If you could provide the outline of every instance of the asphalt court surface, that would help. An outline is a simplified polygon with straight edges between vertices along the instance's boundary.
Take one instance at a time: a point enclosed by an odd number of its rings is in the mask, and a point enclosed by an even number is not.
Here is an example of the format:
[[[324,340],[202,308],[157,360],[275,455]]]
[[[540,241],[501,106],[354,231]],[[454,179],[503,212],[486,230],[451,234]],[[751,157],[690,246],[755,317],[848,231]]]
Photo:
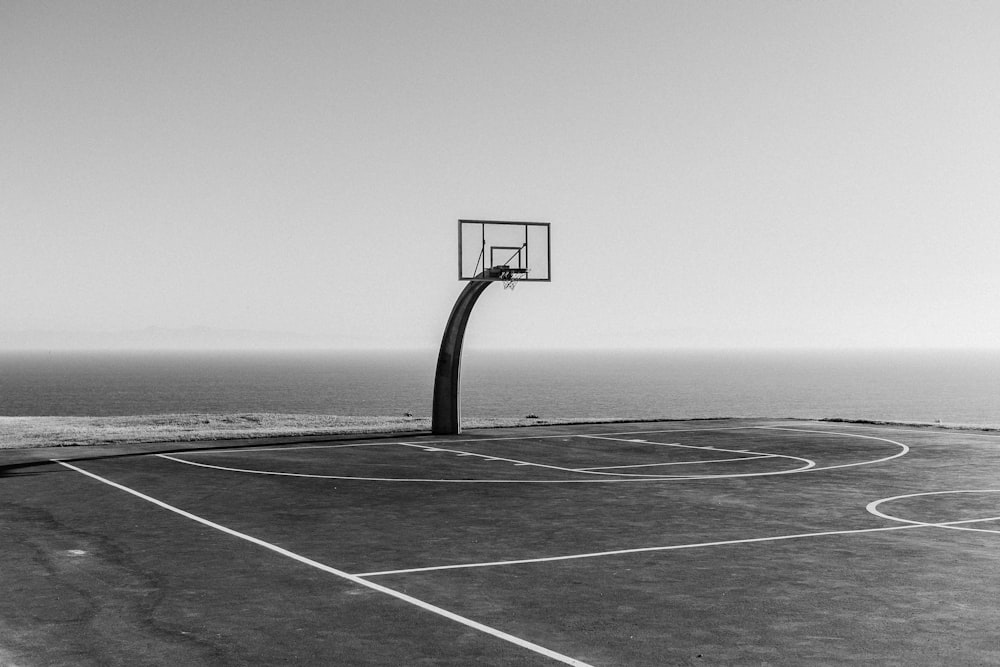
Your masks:
[[[29,465],[11,465],[0,474],[4,525],[15,546],[5,555],[6,586],[16,594],[0,605],[0,657],[12,664],[570,664],[633,665],[694,664],[1000,664],[997,595],[1000,579],[1000,436],[988,433],[802,421],[722,420],[484,430],[453,437],[413,434],[402,437],[281,443],[151,447],[136,456],[52,449]]]

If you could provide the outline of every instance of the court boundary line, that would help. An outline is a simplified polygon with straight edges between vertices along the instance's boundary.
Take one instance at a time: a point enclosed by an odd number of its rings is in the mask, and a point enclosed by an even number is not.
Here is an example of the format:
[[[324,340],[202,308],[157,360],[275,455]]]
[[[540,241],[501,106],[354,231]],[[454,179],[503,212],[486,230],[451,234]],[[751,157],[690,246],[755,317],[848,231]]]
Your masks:
[[[49,459],[53,462],[181,516],[234,537],[238,538],[283,556],[333,575],[350,582],[379,592],[447,619],[560,662],[578,667],[593,667],[587,663],[478,622],[406,594],[321,563],[250,535],[232,529],[176,507],[123,485],[58,459]]]

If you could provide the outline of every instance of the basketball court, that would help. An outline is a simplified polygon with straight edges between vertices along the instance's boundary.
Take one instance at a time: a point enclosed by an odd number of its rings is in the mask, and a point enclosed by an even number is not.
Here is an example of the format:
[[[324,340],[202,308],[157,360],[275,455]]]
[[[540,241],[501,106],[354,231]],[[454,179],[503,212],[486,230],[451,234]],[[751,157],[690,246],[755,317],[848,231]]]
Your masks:
[[[1,656],[6,664],[489,664],[694,665],[843,663],[900,664],[997,664],[1000,660],[996,591],[1000,589],[1000,437],[988,433],[802,421],[717,420],[483,430],[459,435],[143,447],[140,453],[96,449],[11,452],[0,474],[4,542]]]
[[[461,432],[460,365],[465,328],[476,301],[489,284],[551,281],[550,225],[546,223],[458,221],[458,278],[465,283],[445,328],[436,370],[431,434],[17,452],[0,469],[0,521],[4,528],[0,661],[14,665],[256,664],[379,665],[603,665],[1000,664],[996,591],[1000,589],[1000,436],[991,433],[785,420],[676,421],[527,427]]]

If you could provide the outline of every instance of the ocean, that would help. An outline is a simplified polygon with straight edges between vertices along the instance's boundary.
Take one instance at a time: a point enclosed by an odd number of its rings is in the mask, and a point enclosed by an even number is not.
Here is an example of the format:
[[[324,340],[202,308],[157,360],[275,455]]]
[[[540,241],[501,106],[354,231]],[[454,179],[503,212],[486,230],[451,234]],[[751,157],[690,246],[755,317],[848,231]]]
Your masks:
[[[867,419],[1000,427],[1000,351],[727,351],[723,352],[495,351],[467,349],[462,363],[462,409],[465,416],[614,417],[642,418],[777,417]],[[25,416],[267,412],[350,415],[430,415],[436,351],[418,352],[0,352],[0,416]]]

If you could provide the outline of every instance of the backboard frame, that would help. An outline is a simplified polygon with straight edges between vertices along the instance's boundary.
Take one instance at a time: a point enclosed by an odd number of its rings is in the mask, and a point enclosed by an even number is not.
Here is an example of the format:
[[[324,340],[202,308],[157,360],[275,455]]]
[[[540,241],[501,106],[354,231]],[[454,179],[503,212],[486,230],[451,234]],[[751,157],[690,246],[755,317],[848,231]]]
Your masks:
[[[460,281],[480,281],[491,282],[503,280],[497,266],[507,266],[525,274],[520,280],[526,282],[551,282],[551,224],[546,222],[533,222],[460,219],[458,223],[458,277]],[[487,229],[503,238],[498,245],[489,244]],[[542,258],[529,256],[532,236],[534,237],[535,253],[542,252]],[[499,256],[509,255],[507,264],[496,264],[497,251],[502,251]],[[510,239],[515,238],[523,243],[519,246],[511,245]],[[478,248],[478,257],[471,256]],[[519,234],[517,228],[521,228],[523,235]],[[516,264],[508,263],[516,258]],[[543,247],[538,249],[539,241]]]

